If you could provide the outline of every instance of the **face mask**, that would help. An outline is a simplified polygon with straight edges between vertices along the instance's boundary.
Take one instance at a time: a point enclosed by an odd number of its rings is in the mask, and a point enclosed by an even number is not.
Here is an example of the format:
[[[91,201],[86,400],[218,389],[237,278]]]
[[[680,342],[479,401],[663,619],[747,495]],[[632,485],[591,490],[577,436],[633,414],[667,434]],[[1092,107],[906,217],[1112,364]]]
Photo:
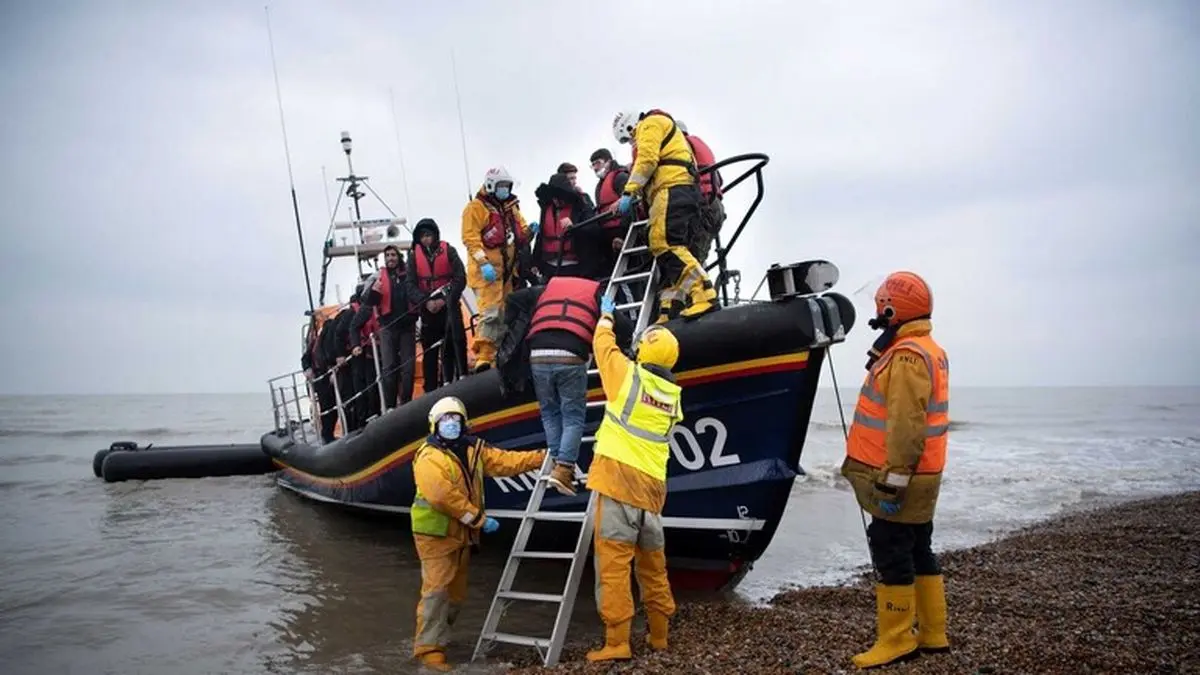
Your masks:
[[[506,187],[497,187],[495,190],[495,196],[502,201],[507,199],[510,195],[510,188]]]
[[[437,426],[439,436],[447,440],[455,440],[462,434],[461,421],[455,417],[451,416],[446,416],[439,420]]]
[[[595,171],[595,174],[598,179],[602,180],[608,172],[608,167],[606,166]]]

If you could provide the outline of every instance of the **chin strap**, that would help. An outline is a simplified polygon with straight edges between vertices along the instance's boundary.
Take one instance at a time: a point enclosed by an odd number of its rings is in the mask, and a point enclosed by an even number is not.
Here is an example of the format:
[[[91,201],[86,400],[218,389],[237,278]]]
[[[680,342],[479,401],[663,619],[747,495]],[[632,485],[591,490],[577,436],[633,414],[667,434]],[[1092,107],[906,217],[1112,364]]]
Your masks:
[[[864,367],[869,371],[882,355],[893,343],[900,328],[911,321],[930,319],[930,315],[926,314],[915,318],[889,325],[889,317],[880,315],[868,321],[869,327],[874,330],[882,330],[883,332],[867,352],[868,359]]]

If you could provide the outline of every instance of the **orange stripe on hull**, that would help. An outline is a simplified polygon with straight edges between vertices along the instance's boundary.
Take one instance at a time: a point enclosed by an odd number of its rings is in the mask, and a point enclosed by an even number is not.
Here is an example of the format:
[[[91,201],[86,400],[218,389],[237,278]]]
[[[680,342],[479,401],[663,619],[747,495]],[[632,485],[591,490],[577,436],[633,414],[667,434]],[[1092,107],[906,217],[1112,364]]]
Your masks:
[[[805,351],[797,353],[751,360],[687,371],[677,376],[677,382],[682,386],[705,384],[731,379],[781,372],[806,369],[809,353]],[[422,438],[407,445],[358,472],[340,478],[329,478],[312,475],[290,466],[275,458],[275,463],[286,473],[298,477],[307,483],[330,487],[348,488],[363,484],[380,474],[412,460],[416,451],[425,440]],[[535,401],[483,415],[471,422],[471,432],[478,433],[493,428],[534,418],[539,415],[539,406]],[[595,388],[588,391],[588,401],[603,400],[603,388]]]

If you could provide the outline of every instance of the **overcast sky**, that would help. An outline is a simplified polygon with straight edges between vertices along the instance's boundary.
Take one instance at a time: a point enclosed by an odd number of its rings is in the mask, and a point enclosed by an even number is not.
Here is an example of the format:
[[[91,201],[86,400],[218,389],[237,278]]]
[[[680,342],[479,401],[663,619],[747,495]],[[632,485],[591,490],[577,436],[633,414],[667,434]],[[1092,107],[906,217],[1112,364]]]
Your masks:
[[[575,2],[279,3],[270,10],[292,158],[314,287],[328,215],[322,166],[331,181],[346,170],[337,137],[344,128],[355,138],[355,165],[389,204],[411,220],[433,216],[456,245],[467,191],[450,61],[456,51],[472,191],[490,164],[503,163],[517,176],[527,218],[537,218],[532,192],[565,159],[584,168],[596,147],[616,148],[609,126],[617,108],[662,107],[685,121],[721,155],[769,153],[766,199],[732,258],[749,294],[767,265],[824,257],[841,266],[840,292],[855,295],[861,321],[835,355],[845,379],[857,382],[872,333],[865,324],[874,285],[890,270],[908,268],[923,274],[934,287],[936,335],[949,351],[956,385],[1200,384],[1200,320],[1192,304],[1200,282],[1200,7],[1191,2],[912,2],[844,3],[783,1],[733,3],[688,1],[621,5]],[[305,301],[262,2],[145,2],[8,3],[0,10],[1,204],[0,290],[9,322],[2,334],[0,393],[262,391],[266,378],[297,368]],[[342,261],[326,296],[349,295],[353,263]],[[387,214],[370,198],[363,215]],[[399,147],[388,92],[396,99]]]

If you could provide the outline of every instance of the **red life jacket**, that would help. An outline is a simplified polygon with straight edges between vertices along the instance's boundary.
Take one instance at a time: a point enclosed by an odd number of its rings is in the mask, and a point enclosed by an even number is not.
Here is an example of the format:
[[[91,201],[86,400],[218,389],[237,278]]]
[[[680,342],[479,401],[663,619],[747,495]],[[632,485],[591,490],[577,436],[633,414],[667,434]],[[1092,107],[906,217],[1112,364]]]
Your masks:
[[[360,329],[359,334],[359,345],[363,347],[369,348],[371,335],[379,332],[378,309],[373,307],[370,316]],[[357,313],[362,305],[352,305]]]
[[[419,244],[414,252],[418,288],[427,293],[451,282],[453,273],[447,242],[439,242],[438,247],[434,250],[431,261],[429,256]]]
[[[691,147],[696,163],[697,169],[701,170],[716,163],[715,155],[706,143],[700,137],[684,133]],[[699,181],[700,189],[705,202],[709,202],[714,198],[722,198],[721,183],[717,172],[711,172],[700,176]]]
[[[618,172],[627,170],[614,163],[597,187],[596,200],[597,212],[604,212],[619,200],[621,195],[615,191],[615,178]],[[605,230],[619,230],[623,221],[619,215],[615,215],[601,222],[601,227]]]
[[[596,294],[600,283],[589,279],[574,277],[553,277],[542,292],[534,311],[527,337],[545,330],[563,330],[571,333],[590,344],[600,315],[600,309]]]
[[[541,229],[540,233],[543,256],[547,262],[556,263],[561,249],[563,261],[577,261],[571,238],[566,236],[566,228],[561,225],[561,219],[571,217],[571,208],[567,206],[557,206],[554,199],[544,207],[542,212]]]
[[[390,270],[384,266],[373,287],[374,290],[380,293],[381,297],[378,307],[380,316],[390,316],[392,312],[392,299],[391,297],[392,285],[390,278]],[[403,267],[398,267],[400,276],[404,275]]]
[[[499,206],[491,199],[483,199],[482,202],[490,212],[488,222],[481,234],[482,243],[487,248],[495,249],[504,246],[512,236],[513,244],[519,247],[528,243],[527,233],[520,227],[513,213],[518,207],[514,200],[511,209]]]

